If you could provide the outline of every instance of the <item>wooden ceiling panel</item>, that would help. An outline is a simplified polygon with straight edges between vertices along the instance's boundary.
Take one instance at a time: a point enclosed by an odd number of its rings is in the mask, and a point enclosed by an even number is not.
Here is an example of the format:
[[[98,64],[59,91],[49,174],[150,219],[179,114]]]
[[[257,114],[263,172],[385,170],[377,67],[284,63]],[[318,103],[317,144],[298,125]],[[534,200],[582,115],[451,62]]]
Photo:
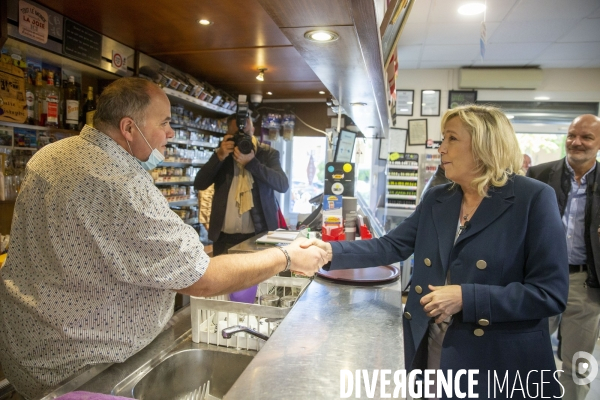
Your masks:
[[[39,0],[38,2],[94,30],[147,54],[208,49],[236,48],[287,45],[291,44],[256,0],[221,0],[217,1],[179,0],[175,1],[149,0],[142,2],[138,0]],[[201,26],[196,22],[203,18],[215,22],[209,26]]]
[[[340,25],[353,25],[353,20],[348,5],[348,0],[258,0],[258,1],[279,27],[310,27]]]
[[[188,54],[183,57],[179,55],[172,55],[154,56],[159,60],[168,64],[173,65],[201,79],[205,79],[215,85],[230,84],[255,81],[258,74],[258,68],[267,68],[265,75],[265,82],[319,81],[319,79],[294,48],[290,46],[285,47],[226,50]]]
[[[302,82],[287,82],[283,83],[275,82],[260,82],[255,80],[255,82],[240,83],[236,83],[235,87],[225,84],[219,86],[231,94],[263,94],[263,100],[294,99],[323,99],[323,102],[328,94],[327,90],[323,84],[319,81],[313,82],[308,81]],[[319,94],[319,91],[326,91],[324,95]],[[272,92],[274,95],[267,95],[267,92]]]

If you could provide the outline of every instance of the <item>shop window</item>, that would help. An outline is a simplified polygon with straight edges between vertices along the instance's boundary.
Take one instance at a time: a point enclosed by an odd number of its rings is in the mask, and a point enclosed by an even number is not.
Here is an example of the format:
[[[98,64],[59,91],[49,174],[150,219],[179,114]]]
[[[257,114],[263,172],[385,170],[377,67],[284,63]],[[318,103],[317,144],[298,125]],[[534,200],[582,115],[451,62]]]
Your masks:
[[[326,159],[326,137],[313,137],[295,136],[293,139],[290,180],[290,193],[288,207],[290,220],[297,220],[299,215],[304,215],[312,213],[313,207],[309,200],[314,197],[323,193],[324,185],[324,175]]]

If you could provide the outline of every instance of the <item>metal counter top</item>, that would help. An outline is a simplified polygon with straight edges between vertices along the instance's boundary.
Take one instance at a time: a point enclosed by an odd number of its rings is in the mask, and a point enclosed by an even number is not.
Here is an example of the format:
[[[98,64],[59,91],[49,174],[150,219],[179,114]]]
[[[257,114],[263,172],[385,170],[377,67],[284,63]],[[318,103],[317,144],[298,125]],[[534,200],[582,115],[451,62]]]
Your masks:
[[[372,369],[389,369],[393,371],[404,368],[404,356],[401,323],[402,303],[400,281],[380,286],[357,286],[337,284],[317,277],[312,283],[265,345],[229,391],[224,399],[323,399],[340,398],[340,369],[354,370],[367,369],[371,377]],[[375,393],[380,393],[378,385]]]

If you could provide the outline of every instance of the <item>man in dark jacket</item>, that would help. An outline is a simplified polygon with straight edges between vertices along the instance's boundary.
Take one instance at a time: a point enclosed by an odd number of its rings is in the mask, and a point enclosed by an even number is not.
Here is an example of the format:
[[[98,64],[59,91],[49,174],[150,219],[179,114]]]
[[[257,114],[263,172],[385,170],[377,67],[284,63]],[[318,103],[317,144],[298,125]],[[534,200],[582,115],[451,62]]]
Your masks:
[[[194,186],[196,190],[204,190],[214,183],[215,187],[209,226],[209,239],[213,241],[213,256],[227,253],[228,249],[261,232],[278,229],[278,208],[275,197],[274,191],[285,193],[289,187],[288,179],[280,164],[279,152],[266,145],[259,143],[253,135],[254,129],[250,117],[244,129],[245,133],[252,137],[254,148],[249,154],[243,154],[231,139],[238,130],[235,116],[228,118],[228,131],[220,145],[205,166],[201,168],[195,179]]]
[[[560,382],[565,388],[564,399],[584,400],[590,388],[589,381],[585,379],[593,366],[593,362],[582,357],[578,352],[586,352],[592,354],[599,334],[600,312],[600,284],[598,280],[600,273],[600,193],[597,189],[600,182],[600,169],[596,160],[597,154],[600,149],[600,118],[593,115],[583,115],[574,119],[569,128],[566,140],[566,158],[556,161],[530,167],[527,172],[528,176],[546,183],[555,190],[559,208],[566,234],[569,264],[569,292],[567,306],[561,317],[559,331],[561,342],[559,350],[563,364]]]

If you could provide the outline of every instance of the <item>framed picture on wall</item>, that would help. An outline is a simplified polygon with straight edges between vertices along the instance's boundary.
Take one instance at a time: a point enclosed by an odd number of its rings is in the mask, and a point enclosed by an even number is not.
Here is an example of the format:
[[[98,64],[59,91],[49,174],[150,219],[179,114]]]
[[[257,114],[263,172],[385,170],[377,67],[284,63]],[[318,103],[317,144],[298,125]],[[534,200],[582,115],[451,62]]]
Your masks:
[[[448,98],[448,109],[451,109],[461,105],[470,104],[474,104],[477,100],[477,91],[458,91],[450,90]]]
[[[440,100],[441,90],[421,90],[421,116],[440,116]]]
[[[388,134],[388,138],[381,138],[380,143],[379,159],[384,160],[388,160],[389,153],[394,152],[403,153],[406,151],[406,147],[407,129],[390,128]]]
[[[413,116],[414,90],[396,90],[396,116]]]
[[[413,120],[408,120],[408,144],[412,146],[413,145],[426,145],[428,137],[427,128],[427,119],[415,119]]]

